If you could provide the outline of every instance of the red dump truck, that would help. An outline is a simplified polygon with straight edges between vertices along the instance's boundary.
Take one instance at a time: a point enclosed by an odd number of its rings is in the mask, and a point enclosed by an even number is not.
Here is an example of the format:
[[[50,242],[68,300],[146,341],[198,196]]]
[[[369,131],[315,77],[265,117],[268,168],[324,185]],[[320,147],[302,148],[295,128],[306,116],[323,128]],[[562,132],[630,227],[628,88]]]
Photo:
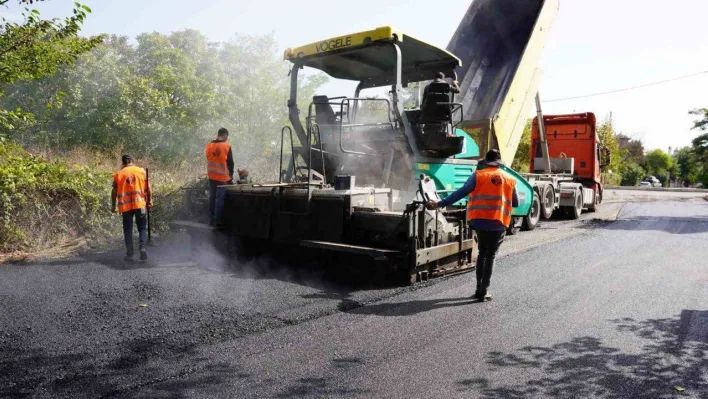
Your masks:
[[[540,202],[538,212],[538,217],[549,218],[557,211],[561,211],[567,218],[578,219],[583,209],[593,212],[597,210],[603,196],[603,181],[601,169],[609,163],[609,152],[601,145],[596,128],[596,118],[593,112],[561,115],[543,115],[540,124],[538,115],[533,121],[532,128],[530,173],[522,175],[533,185]]]

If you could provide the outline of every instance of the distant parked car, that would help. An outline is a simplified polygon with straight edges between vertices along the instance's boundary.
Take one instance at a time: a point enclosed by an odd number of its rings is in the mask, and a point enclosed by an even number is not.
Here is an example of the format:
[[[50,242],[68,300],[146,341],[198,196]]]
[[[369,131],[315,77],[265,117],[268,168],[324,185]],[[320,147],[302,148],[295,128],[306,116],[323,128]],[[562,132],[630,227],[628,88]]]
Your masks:
[[[654,176],[649,176],[644,179],[644,182],[649,182],[651,187],[662,187],[662,185],[660,181]]]
[[[648,181],[642,181],[641,183],[640,181],[639,187],[652,187],[652,183]]]

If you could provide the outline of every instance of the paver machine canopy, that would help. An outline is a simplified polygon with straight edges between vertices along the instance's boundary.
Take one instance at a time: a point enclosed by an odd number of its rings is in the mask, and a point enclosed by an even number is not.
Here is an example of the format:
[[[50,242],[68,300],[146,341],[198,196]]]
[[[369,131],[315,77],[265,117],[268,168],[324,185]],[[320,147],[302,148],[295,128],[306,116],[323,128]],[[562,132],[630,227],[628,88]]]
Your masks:
[[[462,63],[453,54],[389,27],[381,27],[373,30],[346,35],[286,50],[284,58],[294,64],[291,73],[291,93],[289,103],[289,119],[302,146],[293,150],[300,161],[292,160],[288,175],[292,176],[299,169],[312,168],[326,181],[332,181],[335,175],[348,174],[357,176],[361,183],[407,189],[412,181],[414,158],[431,156],[442,158],[461,152],[463,138],[437,135],[435,140],[421,134],[418,115],[404,111],[401,99],[401,88],[412,83],[429,80],[437,71],[455,77],[455,71]],[[308,109],[304,127],[301,118],[301,113],[297,103],[297,87],[298,71],[305,67],[315,68],[334,78],[359,82],[353,97],[336,97],[316,96]],[[383,120],[364,120],[358,110],[377,102],[387,117]],[[449,125],[447,129],[451,131],[452,113],[462,120],[462,109],[460,104],[455,105],[449,96],[447,102],[440,106],[448,109],[449,117],[437,122]],[[378,98],[361,98],[360,94],[363,89],[391,86],[390,97]]]

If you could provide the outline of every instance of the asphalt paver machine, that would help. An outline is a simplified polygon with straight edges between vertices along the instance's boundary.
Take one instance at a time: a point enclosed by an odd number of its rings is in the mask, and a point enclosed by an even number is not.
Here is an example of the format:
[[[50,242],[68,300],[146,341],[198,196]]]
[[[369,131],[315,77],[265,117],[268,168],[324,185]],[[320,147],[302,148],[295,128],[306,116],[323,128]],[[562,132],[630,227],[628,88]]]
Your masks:
[[[478,167],[486,150],[498,147],[508,159],[509,146],[517,147],[529,97],[533,98],[538,80],[535,71],[549,18],[557,8],[556,1],[528,1],[524,6],[510,0],[477,0],[471,5],[449,47],[473,64],[464,69],[458,56],[388,26],[346,35],[286,50],[283,58],[291,63],[289,110],[290,125],[281,130],[281,155],[278,167],[280,178],[274,183],[226,186],[222,222],[231,236],[275,250],[283,246],[305,253],[336,254],[339,260],[366,263],[397,281],[412,282],[472,268],[475,238],[467,223],[464,202],[443,211],[425,210],[424,201],[437,199],[460,187]],[[334,78],[358,82],[353,96],[332,97],[315,96],[309,104],[298,104],[298,81],[304,68],[314,68]],[[426,97],[417,96],[404,108],[404,88],[427,82],[438,72],[461,80],[462,92],[456,96],[450,93],[448,85],[431,85]],[[519,180],[520,205],[513,210],[517,220],[529,214],[533,189],[522,177],[506,167]],[[364,97],[361,92],[373,88],[391,88],[383,97]],[[372,121],[370,110],[378,110],[381,118]]]

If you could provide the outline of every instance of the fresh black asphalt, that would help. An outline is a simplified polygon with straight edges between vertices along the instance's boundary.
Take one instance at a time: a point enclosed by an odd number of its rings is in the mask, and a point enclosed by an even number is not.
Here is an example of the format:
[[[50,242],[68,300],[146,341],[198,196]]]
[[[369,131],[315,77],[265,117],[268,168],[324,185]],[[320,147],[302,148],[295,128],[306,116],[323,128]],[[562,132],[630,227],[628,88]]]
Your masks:
[[[356,288],[329,278],[327,271],[291,267],[262,257],[228,268],[209,266],[220,263],[201,258],[198,267],[184,262],[188,248],[179,242],[153,250],[150,263],[127,265],[115,260],[119,253],[30,265],[0,265],[0,397],[246,397],[528,398],[641,398],[708,397],[708,202],[701,200],[625,203],[616,222],[591,224],[580,234],[500,258],[492,280],[493,302],[471,302],[473,274],[450,277],[407,288]]]

